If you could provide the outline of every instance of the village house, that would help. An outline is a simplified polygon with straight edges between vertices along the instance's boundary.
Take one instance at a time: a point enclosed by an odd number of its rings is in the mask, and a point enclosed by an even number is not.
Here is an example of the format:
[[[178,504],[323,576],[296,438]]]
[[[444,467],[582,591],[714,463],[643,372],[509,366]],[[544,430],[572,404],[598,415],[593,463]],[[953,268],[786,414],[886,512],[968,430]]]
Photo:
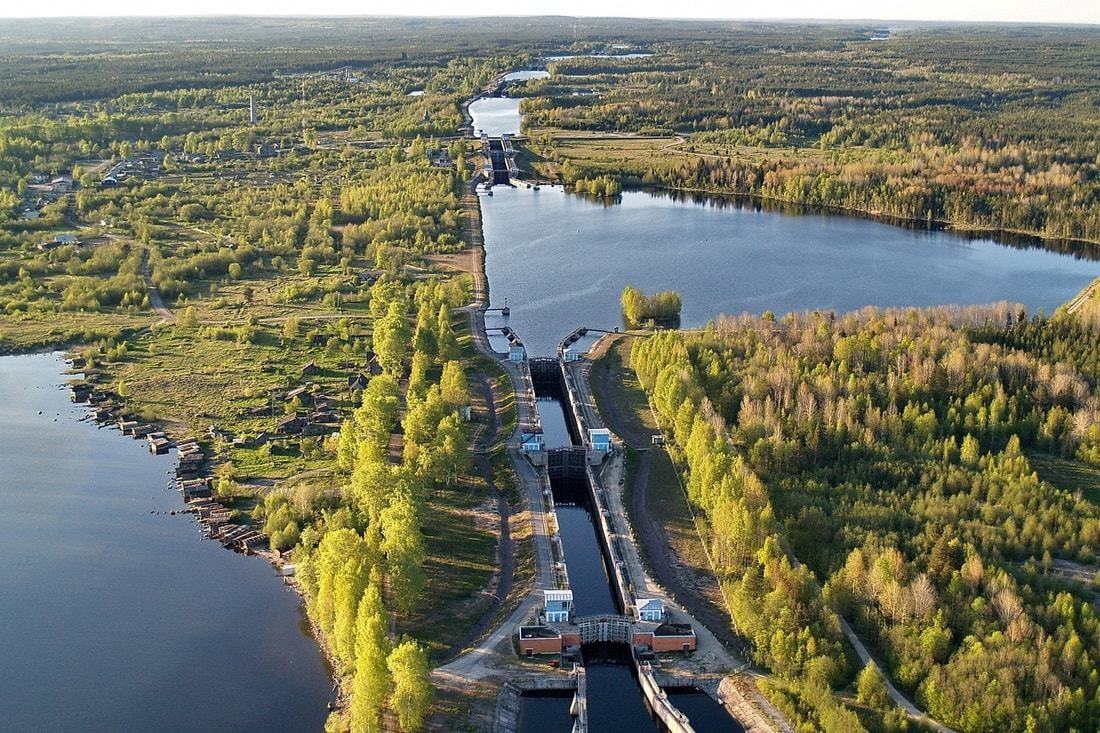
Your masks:
[[[72,177],[67,175],[61,175],[50,180],[49,185],[50,190],[56,193],[67,193],[73,190],[74,184]]]
[[[311,405],[314,401],[314,397],[308,386],[301,386],[289,391],[286,396],[286,401],[291,402],[297,400],[302,405]]]
[[[63,246],[77,246],[82,244],[75,234],[71,233],[63,233],[55,235],[52,239],[38,244],[38,249],[46,251]]]
[[[301,433],[305,427],[305,421],[295,413],[290,413],[279,420],[276,424],[275,433],[282,435],[291,435]]]

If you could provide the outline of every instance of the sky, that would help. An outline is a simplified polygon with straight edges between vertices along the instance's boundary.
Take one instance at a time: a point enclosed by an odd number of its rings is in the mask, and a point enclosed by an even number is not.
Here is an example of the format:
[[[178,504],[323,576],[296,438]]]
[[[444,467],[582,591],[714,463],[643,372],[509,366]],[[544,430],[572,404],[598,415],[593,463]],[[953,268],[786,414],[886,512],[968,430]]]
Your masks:
[[[744,19],[869,19],[1072,23],[1100,24],[1100,0],[833,0],[694,0],[678,3],[665,0],[481,0],[313,0],[83,0],[51,0],[39,3],[0,0],[0,17],[160,15],[360,15],[450,16],[459,15],[550,15],[621,17],[662,17]]]

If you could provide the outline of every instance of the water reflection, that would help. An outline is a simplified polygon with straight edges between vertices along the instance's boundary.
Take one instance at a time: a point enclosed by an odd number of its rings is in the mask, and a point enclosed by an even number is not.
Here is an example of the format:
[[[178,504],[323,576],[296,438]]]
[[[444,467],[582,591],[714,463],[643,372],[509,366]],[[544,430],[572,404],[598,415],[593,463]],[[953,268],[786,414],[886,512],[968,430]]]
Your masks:
[[[215,542],[203,541],[191,515],[170,515],[183,506],[178,493],[165,488],[171,458],[151,456],[143,443],[83,421],[87,408],[71,404],[61,385],[63,364],[57,355],[0,357],[0,572],[0,719],[5,730],[262,730],[317,731],[323,727],[332,685],[315,642],[309,635],[296,594],[282,585],[266,563],[227,551]]]
[[[486,317],[488,328],[509,323],[525,342],[529,355],[553,355],[559,339],[579,325],[610,330],[621,325],[619,298],[622,288],[630,283],[647,292],[673,288],[683,296],[682,326],[695,328],[722,313],[831,309],[841,313],[867,306],[921,306],[1016,301],[1033,310],[1052,311],[1100,274],[1087,249],[1065,246],[1073,256],[1029,245],[1006,246],[984,237],[969,238],[946,232],[908,229],[869,220],[824,213],[761,205],[742,200],[688,197],[637,191],[623,192],[619,205],[611,206],[549,188],[538,191],[497,187],[495,197],[482,199],[487,271],[494,308],[508,300],[512,313],[506,322],[496,313]]]

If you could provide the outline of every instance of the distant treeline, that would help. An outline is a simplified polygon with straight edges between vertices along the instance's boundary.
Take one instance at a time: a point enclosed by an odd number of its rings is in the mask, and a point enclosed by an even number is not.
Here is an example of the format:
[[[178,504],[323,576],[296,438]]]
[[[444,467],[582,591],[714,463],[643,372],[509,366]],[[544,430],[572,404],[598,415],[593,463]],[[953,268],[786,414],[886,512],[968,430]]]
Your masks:
[[[725,41],[652,44],[654,56],[628,59],[578,58],[557,62],[536,96],[524,99],[525,128],[539,140],[542,129],[663,136],[672,140],[639,153],[638,140],[564,135],[537,150],[556,165],[565,180],[613,174],[627,183],[750,195],[926,222],[947,222],[958,227],[1034,233],[1048,238],[1100,240],[1100,120],[1095,114],[1100,82],[1095,72],[1100,36],[1082,28],[1001,27],[909,28],[878,42],[834,37],[823,27],[777,47],[768,36]]]

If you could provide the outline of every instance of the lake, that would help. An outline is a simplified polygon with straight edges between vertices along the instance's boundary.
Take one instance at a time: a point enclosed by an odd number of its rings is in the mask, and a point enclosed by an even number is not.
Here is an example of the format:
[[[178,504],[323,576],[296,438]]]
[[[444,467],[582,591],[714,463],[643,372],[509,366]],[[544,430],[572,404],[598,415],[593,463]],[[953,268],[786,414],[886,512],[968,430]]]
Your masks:
[[[488,277],[492,306],[510,305],[510,318],[489,313],[486,327],[513,326],[532,355],[552,355],[559,340],[577,326],[610,329],[621,325],[619,299],[622,288],[630,283],[647,292],[672,288],[683,295],[682,326],[699,327],[718,315],[827,309],[844,312],[867,306],[927,306],[943,304],[982,304],[1005,300],[1020,302],[1032,310],[1052,311],[1100,274],[1100,263],[1040,248],[1014,248],[986,238],[970,239],[949,232],[908,229],[870,220],[828,213],[790,214],[722,199],[692,200],[641,191],[627,191],[614,203],[570,194],[557,187],[539,190],[494,186],[494,196],[481,198]]]
[[[277,579],[269,563],[225,550],[216,542],[204,540],[191,514],[166,515],[184,506],[178,492],[165,488],[175,460],[150,455],[144,443],[84,420],[88,408],[70,403],[59,354],[0,357],[0,620],[0,716],[4,729],[16,731],[221,730],[320,731],[323,727],[333,686],[296,594]]]

